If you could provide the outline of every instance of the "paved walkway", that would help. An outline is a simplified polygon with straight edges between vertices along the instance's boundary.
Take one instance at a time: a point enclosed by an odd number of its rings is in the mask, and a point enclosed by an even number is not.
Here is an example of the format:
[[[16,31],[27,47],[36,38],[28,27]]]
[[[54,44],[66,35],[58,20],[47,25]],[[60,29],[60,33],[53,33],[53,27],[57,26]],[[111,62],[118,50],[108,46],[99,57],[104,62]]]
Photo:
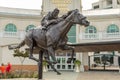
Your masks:
[[[61,73],[61,75],[57,75],[55,72],[51,71],[43,73],[43,80],[76,80],[78,76],[79,73],[78,73],[71,71],[60,71]],[[29,79],[20,78],[22,79],[13,79],[16,80],[38,80],[33,78],[32,79],[28,78]],[[1,80],[14,80],[12,79],[0,79]]]
[[[76,80],[120,80],[120,73],[116,72],[106,72],[100,71],[102,72],[98,71],[88,71],[90,72],[79,73],[79,75]]]
[[[63,74],[59,75],[55,75],[57,74],[54,72],[49,72],[44,74],[44,78],[47,79],[53,79],[66,80],[76,80],[78,76],[79,73],[78,73],[71,71],[62,71],[61,73]]]
[[[44,79],[42,80],[120,80],[120,73],[116,72],[106,72],[100,71],[102,72],[98,71],[94,71],[82,72],[78,73],[74,72],[70,71],[72,72],[68,71],[70,72],[66,71],[61,71],[62,74],[60,75],[56,75],[56,73],[54,72],[47,72],[43,74],[44,76],[43,77]],[[26,79],[22,78],[20,79],[0,79],[1,80],[36,80],[38,79],[30,78]]]

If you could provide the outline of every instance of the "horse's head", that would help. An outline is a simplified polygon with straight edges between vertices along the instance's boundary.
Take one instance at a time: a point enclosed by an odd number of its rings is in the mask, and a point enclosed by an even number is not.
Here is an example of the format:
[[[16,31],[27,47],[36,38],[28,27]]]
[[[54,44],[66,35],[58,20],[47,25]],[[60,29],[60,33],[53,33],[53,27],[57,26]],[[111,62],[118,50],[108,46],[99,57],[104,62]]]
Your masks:
[[[71,13],[73,16],[71,20],[71,22],[75,23],[73,24],[78,24],[86,26],[89,26],[90,22],[86,20],[86,17],[81,14],[80,14],[78,9],[74,9],[76,10],[71,11]]]

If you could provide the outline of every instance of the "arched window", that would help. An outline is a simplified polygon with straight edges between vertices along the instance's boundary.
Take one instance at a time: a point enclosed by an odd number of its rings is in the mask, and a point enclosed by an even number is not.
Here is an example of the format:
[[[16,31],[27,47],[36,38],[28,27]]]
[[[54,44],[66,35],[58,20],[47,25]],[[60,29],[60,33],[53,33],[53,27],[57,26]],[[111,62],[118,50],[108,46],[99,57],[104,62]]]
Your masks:
[[[5,27],[5,31],[8,32],[17,32],[17,29],[15,25],[11,23],[7,24]]]
[[[26,29],[26,32],[31,29],[35,28],[37,26],[32,25],[28,25]]]
[[[107,33],[112,33],[119,32],[119,29],[117,25],[113,24],[112,24],[110,25],[109,25],[107,29]]]
[[[92,26],[88,26],[85,30],[85,33],[97,33],[97,31],[96,27]]]

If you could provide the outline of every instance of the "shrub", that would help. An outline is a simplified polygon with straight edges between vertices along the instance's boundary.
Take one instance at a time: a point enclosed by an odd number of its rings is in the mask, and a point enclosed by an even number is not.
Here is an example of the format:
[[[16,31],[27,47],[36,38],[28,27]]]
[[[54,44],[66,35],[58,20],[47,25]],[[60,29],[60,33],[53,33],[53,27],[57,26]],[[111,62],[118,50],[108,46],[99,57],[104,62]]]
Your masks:
[[[76,65],[80,66],[81,65],[81,61],[79,60],[75,60],[74,63],[74,65]]]

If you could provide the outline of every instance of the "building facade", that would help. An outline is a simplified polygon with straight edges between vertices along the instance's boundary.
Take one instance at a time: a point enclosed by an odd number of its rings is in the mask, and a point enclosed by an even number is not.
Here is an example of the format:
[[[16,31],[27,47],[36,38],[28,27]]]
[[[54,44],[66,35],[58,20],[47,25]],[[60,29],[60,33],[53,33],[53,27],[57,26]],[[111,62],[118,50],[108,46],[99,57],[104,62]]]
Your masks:
[[[40,13],[40,10],[32,10],[22,9],[10,8],[0,7],[0,52],[0,63],[4,63],[7,64],[7,62],[11,62],[14,65],[20,65],[20,63],[19,58],[12,57],[14,52],[9,50],[8,49],[7,45],[14,44],[21,42],[24,38],[24,36],[27,31],[28,30],[35,27],[40,26],[40,21],[44,15],[45,15],[50,11],[57,7],[59,10],[60,8],[60,16],[66,13],[67,11],[75,9],[79,9],[82,14],[86,16],[90,22],[90,26],[87,27],[76,25],[73,26],[68,34],[69,42],[72,43],[81,43],[94,42],[111,41],[120,40],[120,15],[119,0],[99,0],[99,2],[95,3],[93,3],[93,9],[89,10],[82,11],[82,9],[81,0],[43,0],[42,5],[42,9]],[[82,62],[81,67],[82,65],[81,70],[84,71],[84,69],[86,70],[95,64],[94,58],[93,56],[97,54],[98,54],[98,52],[88,52],[84,53],[80,52],[82,53],[75,53],[77,54],[73,56],[77,59],[78,59]],[[68,53],[57,53],[56,55],[59,63],[54,66],[59,70],[73,70],[74,68],[74,66],[73,61],[71,64],[67,64],[67,59],[70,58],[70,52],[66,52]],[[24,65],[33,66],[37,66],[37,63],[27,58],[24,63]],[[119,55],[119,51],[107,52],[100,52],[99,53],[104,54],[110,54]],[[113,65],[118,66],[117,57],[113,56],[114,58],[111,60],[114,62]],[[25,47],[24,47],[20,50],[24,50]],[[39,56],[35,55],[33,56],[37,57]],[[109,6],[111,3],[112,7]],[[50,66],[49,69],[51,69]]]
[[[120,24],[120,5],[118,0],[99,0],[99,2],[93,3],[93,9],[89,10],[83,11],[83,14],[87,16],[87,17],[90,21],[91,22],[90,26],[89,26],[86,28],[82,28],[80,32],[79,39],[80,39],[80,43],[95,42],[113,41],[118,41],[120,40],[119,36],[120,36],[119,32]],[[118,64],[118,58],[120,55],[119,51],[113,51],[107,52],[109,51],[106,51],[102,52],[88,52],[88,56],[90,56],[85,58],[88,58],[88,65],[90,69],[111,70],[117,70],[119,69]],[[106,59],[105,62],[107,63],[103,63],[104,61],[103,62],[104,58],[103,60],[104,55]],[[95,68],[94,66],[95,64]]]
[[[120,1],[118,0],[100,0],[97,2],[92,4],[92,8],[95,9],[105,9],[116,8],[120,8]]]

